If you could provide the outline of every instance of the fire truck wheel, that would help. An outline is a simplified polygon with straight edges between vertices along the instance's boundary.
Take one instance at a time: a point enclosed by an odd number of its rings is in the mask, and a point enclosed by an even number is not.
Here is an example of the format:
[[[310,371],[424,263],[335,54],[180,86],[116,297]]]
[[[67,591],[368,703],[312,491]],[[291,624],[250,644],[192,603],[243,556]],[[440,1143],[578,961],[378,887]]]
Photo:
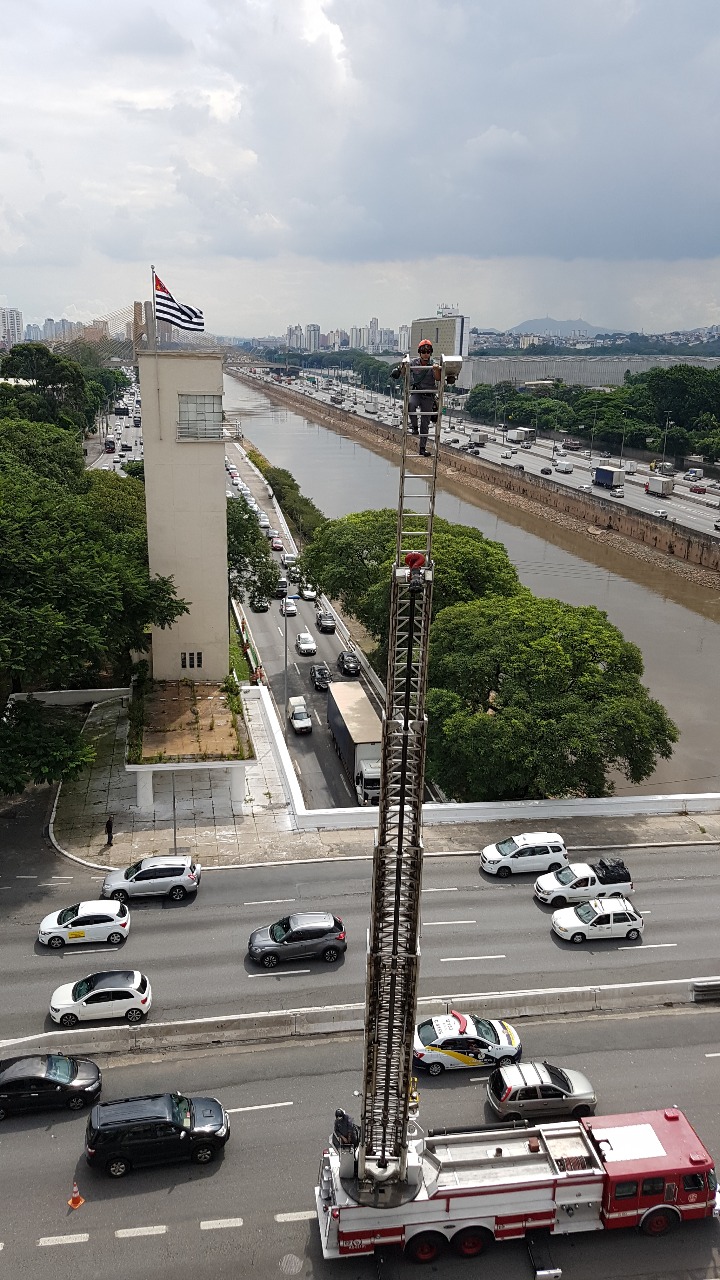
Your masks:
[[[675,1214],[663,1208],[659,1208],[654,1210],[645,1217],[641,1224],[641,1231],[648,1236],[659,1236],[667,1234],[677,1226],[678,1218]]]
[[[468,1227],[456,1233],[451,1240],[451,1248],[458,1256],[466,1258],[479,1256],[487,1251],[494,1242],[494,1238],[491,1232],[481,1227]]]
[[[428,1074],[436,1077],[441,1075],[445,1069],[444,1065],[439,1062],[434,1062],[428,1065]]]
[[[405,1254],[409,1260],[420,1264],[434,1262],[446,1247],[446,1238],[438,1232],[422,1232],[412,1237],[405,1246]]]

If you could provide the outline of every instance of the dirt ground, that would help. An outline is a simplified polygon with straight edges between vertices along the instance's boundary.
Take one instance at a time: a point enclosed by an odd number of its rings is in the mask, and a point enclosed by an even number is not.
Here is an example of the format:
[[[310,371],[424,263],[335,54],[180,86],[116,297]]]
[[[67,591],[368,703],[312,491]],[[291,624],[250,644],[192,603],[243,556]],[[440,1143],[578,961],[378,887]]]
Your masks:
[[[221,685],[184,680],[176,682],[158,682],[145,697],[145,727],[143,735],[142,761],[146,763],[155,760],[162,753],[165,760],[177,760],[242,758],[248,754],[247,744],[240,745],[233,723],[233,717]],[[240,718],[237,725],[243,738],[247,737]]]

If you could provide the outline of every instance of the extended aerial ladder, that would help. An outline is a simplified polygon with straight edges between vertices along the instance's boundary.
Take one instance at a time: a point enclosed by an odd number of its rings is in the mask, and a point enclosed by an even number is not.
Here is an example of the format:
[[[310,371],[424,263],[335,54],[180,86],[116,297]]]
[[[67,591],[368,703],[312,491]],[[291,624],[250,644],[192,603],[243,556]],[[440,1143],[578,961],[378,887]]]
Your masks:
[[[412,1062],[418,977],[422,856],[422,814],[426,745],[425,703],[433,579],[432,543],[438,453],[444,394],[447,382],[454,382],[462,364],[460,357],[441,357],[434,447],[426,463],[412,453],[418,442],[409,432],[411,363],[407,356],[398,368],[404,384],[401,461],[396,550],[392,573],[387,688],[382,740],[379,818],[373,857],[373,884],[367,960],[364,1066],[360,1132],[338,1144],[342,1185],[359,1203],[394,1204],[417,1195],[417,1162],[409,1157],[408,1135],[412,1104]],[[320,1178],[332,1177],[329,1160]]]

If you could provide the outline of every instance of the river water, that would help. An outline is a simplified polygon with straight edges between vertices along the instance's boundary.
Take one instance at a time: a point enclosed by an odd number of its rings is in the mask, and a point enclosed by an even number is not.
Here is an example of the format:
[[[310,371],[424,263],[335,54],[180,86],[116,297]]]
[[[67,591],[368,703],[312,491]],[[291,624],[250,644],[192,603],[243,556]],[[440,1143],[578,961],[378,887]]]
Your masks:
[[[574,533],[522,512],[499,500],[466,496],[443,478],[437,497],[437,513],[451,521],[472,526],[505,545],[523,583],[539,596],[556,598],[574,605],[597,605],[644,654],[646,686],[662,702],[682,733],[671,760],[661,761],[654,775],[638,789],[616,778],[617,794],[716,791],[720,791],[720,718],[716,712],[720,687],[720,578],[717,591],[688,582],[663,568],[625,557],[613,548],[579,539]],[[335,518],[357,511],[397,506],[399,467],[384,456],[380,447],[362,444],[270,402],[261,394],[226,376],[225,408],[239,410],[245,436],[275,465],[286,468],[327,517]]]

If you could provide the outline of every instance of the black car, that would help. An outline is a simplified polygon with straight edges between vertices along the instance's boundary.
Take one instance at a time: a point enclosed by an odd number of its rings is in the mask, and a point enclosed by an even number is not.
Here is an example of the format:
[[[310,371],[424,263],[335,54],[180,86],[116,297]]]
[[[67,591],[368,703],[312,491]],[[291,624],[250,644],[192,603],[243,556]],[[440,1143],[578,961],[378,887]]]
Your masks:
[[[551,467],[543,467],[540,471],[540,475],[552,475],[553,473]]]
[[[359,661],[355,654],[347,651],[340,652],[337,662],[337,665],[342,674],[350,676],[359,676],[361,668]]]
[[[327,691],[330,682],[332,682],[332,675],[326,663],[312,664],[310,670],[310,680],[316,690],[321,691]]]
[[[12,1114],[58,1107],[65,1107],[72,1111],[78,1111],[96,1102],[100,1095],[102,1083],[101,1071],[94,1061],[65,1056],[61,1054],[50,1054],[10,1058],[0,1061],[0,1121]]]
[[[131,443],[123,442],[120,446],[121,452],[132,452],[133,447]]]
[[[265,597],[251,596],[249,602],[250,608],[255,612],[267,612],[269,609],[269,602]]]
[[[335,633],[336,627],[335,617],[330,613],[322,611],[317,611],[316,616],[316,625],[319,632]]]
[[[229,1138],[229,1117],[218,1100],[206,1097],[187,1097],[177,1092],[111,1101],[94,1106],[87,1123],[85,1153],[88,1164],[100,1167],[113,1178],[124,1177],[133,1167],[170,1163],[188,1159],[201,1166],[212,1162]]]

